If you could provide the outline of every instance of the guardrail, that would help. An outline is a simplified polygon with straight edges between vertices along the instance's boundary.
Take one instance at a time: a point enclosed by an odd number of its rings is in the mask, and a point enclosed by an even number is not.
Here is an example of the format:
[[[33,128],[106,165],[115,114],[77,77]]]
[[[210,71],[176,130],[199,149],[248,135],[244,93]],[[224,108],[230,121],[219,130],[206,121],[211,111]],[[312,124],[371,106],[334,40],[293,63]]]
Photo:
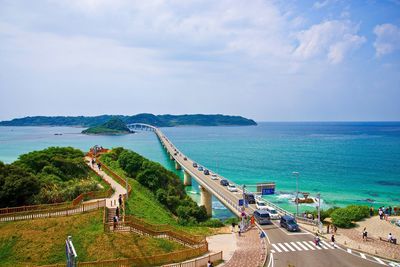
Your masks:
[[[212,254],[192,260],[179,263],[164,265],[161,267],[202,267],[207,266],[208,261],[215,263],[213,264],[217,263],[222,262],[223,258],[223,252],[221,251],[213,254]]]

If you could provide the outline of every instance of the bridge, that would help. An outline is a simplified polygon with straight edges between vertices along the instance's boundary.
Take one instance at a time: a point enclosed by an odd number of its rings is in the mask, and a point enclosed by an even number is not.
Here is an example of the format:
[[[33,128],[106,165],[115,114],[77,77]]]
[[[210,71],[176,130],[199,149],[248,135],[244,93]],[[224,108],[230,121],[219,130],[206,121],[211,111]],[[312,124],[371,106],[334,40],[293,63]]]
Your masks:
[[[304,230],[297,233],[290,233],[284,230],[280,227],[279,222],[273,222],[272,225],[260,226],[267,234],[267,240],[269,248],[268,262],[267,266],[331,266],[344,266],[348,267],[359,266],[367,267],[382,266],[399,266],[398,263],[377,257],[377,255],[370,255],[355,251],[345,247],[335,245],[334,247],[328,241],[323,241],[320,247],[313,246],[313,234]],[[194,161],[179,150],[163,133],[159,128],[146,124],[135,123],[127,126],[133,130],[142,130],[154,132],[165,149],[169,156],[170,160],[175,161],[175,169],[184,171],[184,185],[192,185],[192,179],[196,180],[200,188],[201,201],[200,205],[204,205],[209,215],[212,213],[212,196],[214,196],[224,205],[236,215],[240,217],[242,212],[242,208],[239,204],[239,199],[243,199],[243,189],[237,186],[239,192],[231,192],[224,186],[220,185],[220,180],[225,178],[209,170],[210,174],[206,175],[193,166]],[[291,213],[269,202],[264,200],[268,205],[272,206],[281,214]],[[243,210],[248,214],[251,214],[257,209],[253,203]],[[315,221],[297,217],[299,221],[315,225]],[[218,180],[211,179],[213,173],[218,176]]]

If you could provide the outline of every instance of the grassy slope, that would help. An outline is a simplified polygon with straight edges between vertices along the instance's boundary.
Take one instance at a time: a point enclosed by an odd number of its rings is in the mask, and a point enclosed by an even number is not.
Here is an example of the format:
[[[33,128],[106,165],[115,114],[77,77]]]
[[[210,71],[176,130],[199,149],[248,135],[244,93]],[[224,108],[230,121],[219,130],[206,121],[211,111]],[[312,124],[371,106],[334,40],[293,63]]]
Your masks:
[[[90,261],[141,256],[155,255],[160,253],[164,253],[183,248],[181,245],[164,239],[155,239],[136,235],[128,233],[113,233],[105,234],[103,230],[102,217],[102,210],[90,213],[68,217],[64,217],[4,223],[0,223],[0,266],[13,266],[25,263],[42,264],[65,263],[65,255],[64,240],[70,234],[73,238],[73,242],[77,251],[79,261]]]
[[[129,182],[132,188],[132,193],[128,201],[127,213],[139,217],[152,224],[167,224],[190,233],[202,235],[211,235],[217,233],[227,231],[223,228],[212,228],[201,226],[180,226],[175,219],[173,214],[168,211],[161,203],[159,203],[152,192],[133,179],[129,179]],[[126,176],[125,172],[119,167],[117,162],[113,161],[109,161],[107,157],[102,157],[102,161],[115,172],[122,177],[125,178]]]

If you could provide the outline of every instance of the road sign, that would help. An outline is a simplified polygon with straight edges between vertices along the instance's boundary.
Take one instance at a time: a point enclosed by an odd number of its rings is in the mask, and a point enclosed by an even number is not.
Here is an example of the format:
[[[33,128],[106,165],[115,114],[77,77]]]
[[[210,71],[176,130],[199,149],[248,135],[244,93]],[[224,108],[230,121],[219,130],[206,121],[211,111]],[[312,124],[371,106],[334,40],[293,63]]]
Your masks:
[[[239,206],[243,206],[243,202],[246,208],[247,206],[248,208],[248,201],[247,200],[243,201],[243,199],[239,199],[239,203],[238,204]]]
[[[274,194],[275,188],[263,188],[262,191],[262,195],[270,195]]]

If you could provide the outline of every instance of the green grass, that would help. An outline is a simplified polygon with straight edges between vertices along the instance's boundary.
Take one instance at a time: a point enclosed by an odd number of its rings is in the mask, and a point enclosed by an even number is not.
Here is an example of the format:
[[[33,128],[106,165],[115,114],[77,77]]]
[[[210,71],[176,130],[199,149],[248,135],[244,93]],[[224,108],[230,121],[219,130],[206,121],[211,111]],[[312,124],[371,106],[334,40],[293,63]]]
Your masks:
[[[132,188],[132,192],[128,200],[126,214],[138,217],[151,224],[167,224],[183,231],[194,234],[208,236],[220,232],[225,232],[226,228],[213,228],[202,226],[185,226],[179,225],[174,215],[170,212],[158,201],[153,193],[134,179],[128,178],[129,183]],[[126,173],[121,169],[116,161],[112,161],[106,154],[101,157],[102,161],[117,174],[126,180]]]
[[[68,235],[72,236],[74,245],[78,254],[78,261],[91,261],[156,255],[159,254],[184,249],[184,247],[176,242],[141,236],[129,233],[104,233],[102,221],[102,211],[97,211],[68,217],[63,217],[25,221],[2,223],[0,225],[0,266],[16,266],[26,264],[34,264],[39,265],[48,264],[65,263],[65,240]]]

